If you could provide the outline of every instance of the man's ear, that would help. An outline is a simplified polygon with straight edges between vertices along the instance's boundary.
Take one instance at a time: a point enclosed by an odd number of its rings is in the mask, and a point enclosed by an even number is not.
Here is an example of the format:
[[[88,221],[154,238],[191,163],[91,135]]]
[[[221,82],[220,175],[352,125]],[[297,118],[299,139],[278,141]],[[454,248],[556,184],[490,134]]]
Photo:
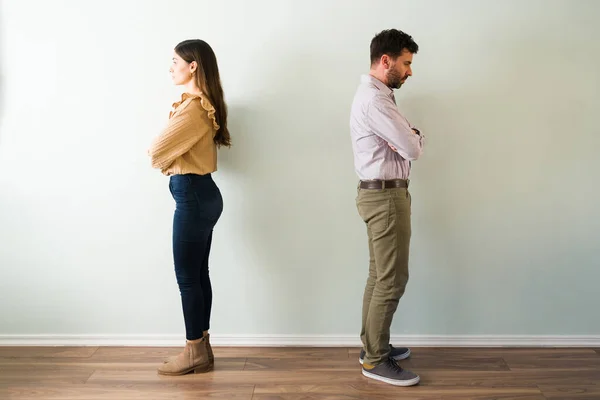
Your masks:
[[[391,60],[389,56],[385,54],[381,57],[380,63],[387,69],[389,69],[391,65]]]

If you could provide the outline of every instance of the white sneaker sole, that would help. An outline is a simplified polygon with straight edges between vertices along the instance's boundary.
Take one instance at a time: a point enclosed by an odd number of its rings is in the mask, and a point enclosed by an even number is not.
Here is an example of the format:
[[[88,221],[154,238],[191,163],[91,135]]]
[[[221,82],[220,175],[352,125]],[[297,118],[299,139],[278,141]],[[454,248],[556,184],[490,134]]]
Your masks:
[[[363,369],[362,374],[366,377],[396,386],[404,386],[402,387],[412,386],[418,384],[421,378],[417,376],[417,377],[410,380],[397,380],[383,377],[369,372]]]
[[[408,352],[405,353],[394,357],[391,357],[396,361],[398,361],[403,360],[407,358],[411,355],[411,351],[409,348]],[[364,360],[359,357],[359,363],[362,365],[364,362]]]

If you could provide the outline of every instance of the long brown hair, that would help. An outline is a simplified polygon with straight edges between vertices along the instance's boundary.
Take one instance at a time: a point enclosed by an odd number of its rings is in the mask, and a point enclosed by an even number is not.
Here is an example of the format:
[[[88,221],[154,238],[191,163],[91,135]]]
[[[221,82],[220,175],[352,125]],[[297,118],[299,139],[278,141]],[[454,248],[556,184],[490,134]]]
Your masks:
[[[216,110],[215,117],[220,128],[217,132],[214,140],[218,147],[222,146],[231,147],[231,139],[227,124],[227,107],[224,98],[216,56],[209,44],[202,40],[196,39],[183,41],[176,46],[174,50],[180,57],[188,63],[195,61],[198,66],[195,76],[197,86],[210,102]]]

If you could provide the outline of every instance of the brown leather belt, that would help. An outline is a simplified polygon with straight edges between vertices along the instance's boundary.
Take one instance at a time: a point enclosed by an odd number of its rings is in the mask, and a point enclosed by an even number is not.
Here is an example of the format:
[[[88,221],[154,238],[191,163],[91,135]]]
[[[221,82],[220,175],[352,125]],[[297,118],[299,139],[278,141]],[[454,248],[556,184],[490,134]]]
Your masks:
[[[360,181],[359,187],[363,189],[377,189],[382,190],[380,189],[395,188],[408,188],[409,184],[409,180],[399,179],[393,180],[378,180]]]

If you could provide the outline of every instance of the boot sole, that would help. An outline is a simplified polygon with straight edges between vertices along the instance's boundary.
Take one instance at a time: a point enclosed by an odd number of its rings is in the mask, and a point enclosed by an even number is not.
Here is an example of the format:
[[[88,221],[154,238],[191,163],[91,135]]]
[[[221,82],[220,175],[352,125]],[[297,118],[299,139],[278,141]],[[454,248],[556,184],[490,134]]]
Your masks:
[[[212,371],[214,367],[209,365],[210,366],[199,366],[190,368],[182,371],[172,372],[167,372],[158,370],[158,374],[160,375],[171,376],[177,376],[186,375],[192,373],[198,374],[199,373],[206,373]]]
[[[176,356],[172,356],[168,358],[163,360],[163,362],[164,364],[174,360],[175,358],[176,360]],[[210,359],[210,361],[209,359],[210,365],[214,365],[214,359]]]

